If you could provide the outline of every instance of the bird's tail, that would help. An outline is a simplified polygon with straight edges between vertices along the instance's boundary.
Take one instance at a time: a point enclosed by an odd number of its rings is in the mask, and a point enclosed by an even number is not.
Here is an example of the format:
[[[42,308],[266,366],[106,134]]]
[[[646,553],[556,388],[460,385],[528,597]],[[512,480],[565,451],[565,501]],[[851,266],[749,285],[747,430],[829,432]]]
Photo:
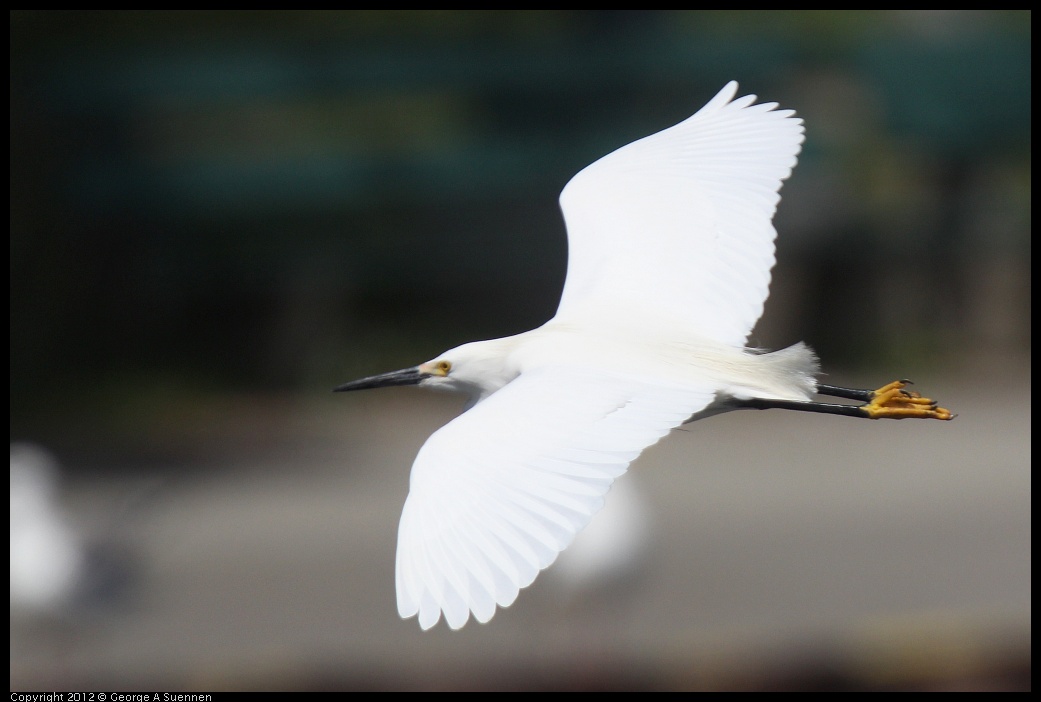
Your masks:
[[[780,350],[763,354],[761,361],[775,370],[773,377],[786,378],[791,384],[792,390],[804,395],[807,400],[817,393],[817,376],[820,372],[820,366],[817,354],[807,345],[801,341],[791,346]]]

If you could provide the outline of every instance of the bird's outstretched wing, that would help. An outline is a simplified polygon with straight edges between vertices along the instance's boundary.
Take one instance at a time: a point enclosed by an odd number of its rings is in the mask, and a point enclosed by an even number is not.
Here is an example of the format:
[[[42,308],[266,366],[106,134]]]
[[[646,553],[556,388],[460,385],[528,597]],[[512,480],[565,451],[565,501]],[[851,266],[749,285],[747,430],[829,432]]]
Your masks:
[[[696,114],[674,126],[620,148],[581,170],[564,188],[560,200],[568,231],[569,255],[566,281],[556,318],[563,320],[604,319],[604,310],[630,310],[630,314],[607,315],[613,321],[651,316],[682,330],[736,346],[742,346],[762,312],[774,259],[775,232],[771,220],[779,200],[778,189],[794,167],[803,137],[802,120],[794,118],[791,110],[776,110],[777,103],[754,104],[754,94],[733,100],[738,84],[730,82]]]
[[[418,614],[423,630],[434,626],[442,614],[453,629],[463,626],[471,613],[481,623],[490,620],[497,606],[508,606],[542,569],[548,567],[601,507],[611,484],[640,453],[713,399],[713,388],[670,387],[642,379],[611,377],[570,367],[546,367],[521,376],[432,435],[420,451],[412,469],[410,489],[399,527],[396,573],[398,610],[403,618]]]

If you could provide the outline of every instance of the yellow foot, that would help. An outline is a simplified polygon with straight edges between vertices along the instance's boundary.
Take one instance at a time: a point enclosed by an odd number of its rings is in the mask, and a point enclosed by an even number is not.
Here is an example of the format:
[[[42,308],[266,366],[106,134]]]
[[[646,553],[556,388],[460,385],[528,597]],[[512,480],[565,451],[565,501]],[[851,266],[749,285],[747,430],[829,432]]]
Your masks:
[[[928,398],[922,397],[919,393],[904,389],[911,382],[907,380],[897,380],[886,385],[873,392],[871,401],[861,407],[869,417],[873,419],[890,418],[894,419],[913,418],[929,418],[943,420],[951,420],[956,416],[946,409],[939,407],[937,402]]]

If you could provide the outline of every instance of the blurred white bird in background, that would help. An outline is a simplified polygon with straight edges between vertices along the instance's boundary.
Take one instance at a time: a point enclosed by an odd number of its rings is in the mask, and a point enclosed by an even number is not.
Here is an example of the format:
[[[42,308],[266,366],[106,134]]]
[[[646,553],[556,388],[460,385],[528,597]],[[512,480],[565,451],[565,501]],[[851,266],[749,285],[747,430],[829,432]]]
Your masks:
[[[11,514],[10,539],[11,577],[10,594],[12,615],[42,616],[55,614],[68,606],[83,574],[84,558],[82,541],[62,508],[58,493],[60,474],[58,463],[50,453],[41,447],[31,443],[15,443],[10,445],[10,486]]]
[[[613,484],[603,507],[580,532],[555,563],[551,574],[556,577],[562,591],[568,599],[577,602],[602,592],[621,597],[632,586],[653,549],[652,536],[654,525],[653,515],[648,499],[637,480],[633,476]]]
[[[21,441],[10,444],[11,552],[11,615],[23,621],[74,623],[87,616],[111,614],[126,606],[136,592],[140,559],[135,534],[138,530],[137,520],[145,514],[143,507],[159,485],[154,479],[123,481],[119,499],[99,502],[87,511],[71,512],[62,494],[62,466],[50,451],[36,443]]]
[[[565,549],[602,506],[612,483],[643,450],[683,423],[731,410],[781,408],[869,418],[952,418],[951,413],[896,381],[873,392],[817,384],[817,356],[803,343],[771,353],[744,347],[767,299],[776,233],[772,223],[782,181],[790,175],[803,140],[802,121],[773,103],[756,104],[754,94],[736,99],[737,83],[729,83],[692,118],[623,147],[581,170],[565,187],[559,199],[567,225],[569,253],[566,281],[556,316],[537,329],[506,338],[464,344],[415,367],[353,381],[335,388],[342,391],[409,384],[460,392],[470,398],[463,414],[430,436],[416,458],[399,528],[396,571],[397,601],[401,617],[418,616],[422,629],[433,627],[443,614],[451,628],[461,628],[471,616],[486,623],[499,606],[508,606]],[[863,404],[827,404],[810,401],[816,393],[857,400]]]

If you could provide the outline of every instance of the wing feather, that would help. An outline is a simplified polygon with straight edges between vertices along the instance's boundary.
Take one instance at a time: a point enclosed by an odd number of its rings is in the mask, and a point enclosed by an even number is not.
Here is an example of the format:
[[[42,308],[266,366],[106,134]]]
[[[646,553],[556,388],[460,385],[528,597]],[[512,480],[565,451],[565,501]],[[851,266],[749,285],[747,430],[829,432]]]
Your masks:
[[[493,615],[496,606],[509,606],[542,568],[547,567],[599,510],[612,483],[639,453],[712,401],[713,388],[680,389],[633,378],[610,378],[572,368],[553,367],[527,372],[432,435],[418,454],[399,528],[396,580],[399,612],[404,618],[418,614],[421,627],[430,628],[443,616],[451,628],[463,627],[471,614],[483,623]]]
[[[773,103],[754,104],[755,95],[733,99],[738,85],[732,81],[694,115],[674,126],[620,148],[581,170],[565,187],[559,199],[568,229],[569,257],[566,281],[556,318],[580,319],[610,308],[628,308],[639,317],[652,315],[679,331],[686,330],[735,346],[743,345],[762,312],[768,292],[776,234],[772,224],[782,181],[791,174],[804,137],[802,121]],[[611,319],[633,319],[631,315],[614,315]]]

